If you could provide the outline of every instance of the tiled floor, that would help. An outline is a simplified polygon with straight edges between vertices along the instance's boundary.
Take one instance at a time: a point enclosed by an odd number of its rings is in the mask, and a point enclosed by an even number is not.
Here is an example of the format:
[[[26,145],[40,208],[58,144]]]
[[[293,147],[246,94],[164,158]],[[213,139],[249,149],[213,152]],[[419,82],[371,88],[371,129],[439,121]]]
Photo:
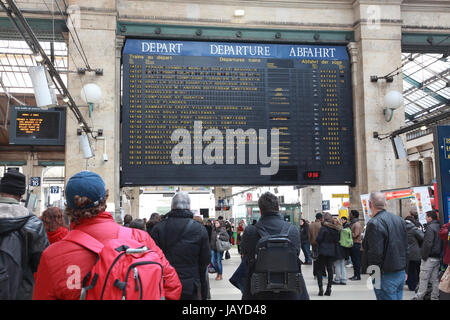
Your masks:
[[[318,296],[318,287],[317,282],[313,277],[311,265],[303,265],[302,270],[309,294],[311,300],[376,300],[373,289],[368,288],[367,283],[368,275],[362,275],[362,281],[347,281],[347,285],[332,285],[332,296]],[[240,263],[240,258],[236,249],[234,248],[230,251],[231,255],[231,259],[227,260],[223,260],[223,280],[217,282],[215,279],[216,274],[209,274],[211,293],[211,300],[241,300],[241,292],[231,284],[228,279],[230,278]],[[415,293],[410,291],[405,287],[403,299],[406,300],[410,300]],[[347,276],[350,277],[353,275],[353,269],[347,267]],[[326,287],[326,280],[324,280],[324,290]]]

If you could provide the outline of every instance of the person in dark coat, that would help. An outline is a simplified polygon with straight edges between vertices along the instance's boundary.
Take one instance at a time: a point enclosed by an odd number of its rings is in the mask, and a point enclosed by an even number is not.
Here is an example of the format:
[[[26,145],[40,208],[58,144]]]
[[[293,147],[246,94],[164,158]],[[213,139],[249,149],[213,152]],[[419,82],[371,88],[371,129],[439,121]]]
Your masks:
[[[352,263],[353,265],[353,277],[348,278],[353,281],[357,281],[361,280],[361,261],[362,257],[361,256],[362,236],[363,228],[359,220],[359,212],[356,210],[351,210],[350,215],[350,227],[352,234],[353,246],[349,249]],[[367,256],[363,257],[367,260]]]
[[[236,242],[238,250],[238,253],[241,254],[241,246],[240,244],[242,239],[242,235],[245,229],[246,225],[245,220],[241,220],[237,228],[237,232]]]
[[[205,227],[208,233],[209,241],[211,241],[211,236],[213,226],[212,228],[212,222],[209,218],[206,222]]]
[[[309,242],[311,245],[312,250],[313,268],[313,274],[315,279],[317,278],[318,270],[317,272],[318,266],[318,244],[316,243],[316,239],[321,227],[322,227],[323,217],[322,213],[317,213],[315,217],[316,218],[314,222],[312,222],[309,226]]]
[[[198,222],[193,219],[193,214],[190,210],[190,200],[189,195],[185,192],[179,192],[172,199],[171,209],[166,218],[154,226],[151,235],[155,242],[163,251],[169,262],[175,269],[182,284],[182,291],[180,300],[206,300],[209,289],[206,279],[206,271],[211,258],[210,246],[206,229]]]
[[[309,223],[304,219],[300,219],[300,227],[301,247],[302,251],[305,257],[305,261],[304,264],[311,265],[312,261],[310,253],[309,230]]]
[[[146,225],[143,219],[135,219],[129,224],[129,228],[133,228],[138,229],[145,231],[146,231]]]
[[[35,283],[33,275],[38,269],[42,253],[49,245],[49,243],[43,222],[20,204],[20,200],[26,189],[26,176],[18,172],[6,172],[0,182],[0,263],[4,266],[0,270],[0,300],[31,300]]]
[[[229,237],[229,242],[232,244],[230,245],[234,245],[233,233],[234,235],[233,229],[231,224],[228,220],[226,221],[225,222],[225,228],[227,232]],[[230,259],[230,254],[228,249],[225,253],[225,257],[226,259]]]
[[[413,299],[416,300],[423,300],[425,295],[427,294],[429,282],[432,285],[431,300],[439,300],[439,279],[440,257],[442,252],[443,246],[442,240],[439,237],[440,226],[437,214],[435,210],[426,212],[426,221],[427,221],[425,234],[421,250],[421,254],[422,262],[421,260],[419,287],[417,292]]]
[[[363,247],[366,252],[368,266],[373,266],[373,268],[379,268],[379,278],[377,282],[374,286],[374,290],[377,300],[402,300],[405,281],[405,271],[407,263],[408,246],[406,226],[406,222],[400,217],[386,210],[387,204],[384,192],[371,192],[369,200],[369,205],[371,212],[371,218],[367,223],[364,238]]]
[[[332,216],[328,213],[324,213],[323,218],[323,222],[316,239],[318,246],[318,251],[319,255],[318,260],[318,273],[317,278],[319,289],[319,296],[323,296],[323,276],[326,268],[328,275],[328,281],[327,288],[324,295],[330,296],[331,292],[333,277],[333,264],[336,259],[337,255],[337,248],[340,237],[339,232],[342,227],[334,224]]]
[[[154,226],[161,221],[161,215],[157,213],[152,213],[150,219],[146,224],[146,230],[151,236],[151,232]]]
[[[410,291],[415,291],[419,278],[421,259],[421,246],[424,238],[424,234],[417,226],[412,215],[405,218],[406,223],[406,227],[408,235],[408,251],[407,262],[408,260],[407,273],[408,277],[406,283]]]
[[[217,272],[217,276],[216,276],[215,280],[222,280],[223,268],[222,263],[224,252],[219,250],[217,247],[217,239],[224,241],[229,241],[229,236],[227,230],[226,232],[225,224],[223,219],[214,221],[214,226],[212,230],[210,243],[211,251],[211,258],[212,256],[211,262],[214,268]]]
[[[285,221],[279,212],[279,207],[278,198],[269,192],[265,192],[259,199],[258,204],[262,216],[256,224],[246,227],[242,237],[241,246],[242,253],[246,266],[247,274],[242,300],[309,300],[309,296],[307,290],[301,271],[301,263],[298,258],[301,288],[301,293],[295,292],[262,292],[252,295],[250,290],[251,286],[251,278],[254,271],[254,264],[257,244],[260,238],[256,227],[264,228],[270,234],[279,234],[285,225],[290,223]],[[297,257],[300,253],[300,234],[297,228],[293,227],[289,231],[288,236],[289,240],[293,243],[297,251]]]
[[[129,227],[130,223],[132,222],[133,218],[130,214],[126,214],[124,217],[123,222],[123,226],[128,227]]]

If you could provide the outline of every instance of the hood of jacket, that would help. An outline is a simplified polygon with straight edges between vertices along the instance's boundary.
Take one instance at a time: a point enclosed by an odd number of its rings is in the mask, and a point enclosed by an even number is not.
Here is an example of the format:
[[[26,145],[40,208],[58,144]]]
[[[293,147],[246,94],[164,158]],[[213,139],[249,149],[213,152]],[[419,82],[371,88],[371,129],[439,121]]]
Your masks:
[[[23,206],[18,202],[13,200],[9,202],[7,198],[2,198],[0,199],[5,201],[0,201],[0,219],[3,218],[16,218],[20,217],[29,216],[30,214],[28,210],[28,209]]]
[[[323,226],[328,227],[332,229],[334,229],[338,231],[342,230],[342,226],[334,224],[328,222],[325,222],[324,221]]]
[[[28,221],[31,216],[29,215],[30,216],[26,216],[15,218],[0,218],[0,235],[9,233],[18,230],[22,229]]]
[[[57,229],[53,231],[49,232],[47,232],[47,236],[50,243],[53,243],[62,239],[68,234],[68,229],[63,226],[62,226]]]
[[[407,219],[405,219],[406,225],[407,230],[414,229],[412,228],[417,228],[415,224],[411,221]]]
[[[27,208],[20,205],[19,202],[13,201],[0,201],[0,234],[7,233],[17,230],[21,229],[26,223],[31,216]]]

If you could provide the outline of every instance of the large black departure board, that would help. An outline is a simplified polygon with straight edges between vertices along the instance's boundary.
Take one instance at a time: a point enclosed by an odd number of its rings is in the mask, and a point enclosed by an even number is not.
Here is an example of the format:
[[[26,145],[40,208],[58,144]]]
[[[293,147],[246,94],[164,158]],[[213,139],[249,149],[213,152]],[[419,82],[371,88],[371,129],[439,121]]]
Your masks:
[[[351,78],[348,54],[345,46],[340,46],[209,42],[127,39],[123,52],[122,151],[121,186],[159,185],[353,185],[355,178]]]

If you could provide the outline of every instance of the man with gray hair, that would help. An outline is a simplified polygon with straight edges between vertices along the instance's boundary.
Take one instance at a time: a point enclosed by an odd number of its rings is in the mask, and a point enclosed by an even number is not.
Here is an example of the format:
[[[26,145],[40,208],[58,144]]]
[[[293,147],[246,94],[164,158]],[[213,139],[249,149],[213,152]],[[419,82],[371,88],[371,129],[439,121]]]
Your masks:
[[[211,259],[211,253],[208,234],[205,228],[197,221],[193,220],[193,214],[190,210],[190,198],[188,193],[184,192],[177,192],[172,199],[171,207],[171,211],[167,214],[167,218],[155,225],[151,231],[151,235],[157,245],[163,250],[164,254],[170,263],[176,270],[183,287],[180,300],[195,300],[206,299],[209,289],[206,277],[207,273],[206,271]]]
[[[369,205],[371,212],[371,218],[367,224],[363,243],[363,247],[367,254],[369,268],[380,271],[375,273],[374,277],[381,277],[374,279],[374,289],[377,300],[402,300],[403,296],[403,289],[405,282],[405,273],[407,262],[407,256],[408,246],[406,225],[404,220],[400,217],[386,210],[387,205],[384,193],[378,192],[373,192],[370,194]]]

